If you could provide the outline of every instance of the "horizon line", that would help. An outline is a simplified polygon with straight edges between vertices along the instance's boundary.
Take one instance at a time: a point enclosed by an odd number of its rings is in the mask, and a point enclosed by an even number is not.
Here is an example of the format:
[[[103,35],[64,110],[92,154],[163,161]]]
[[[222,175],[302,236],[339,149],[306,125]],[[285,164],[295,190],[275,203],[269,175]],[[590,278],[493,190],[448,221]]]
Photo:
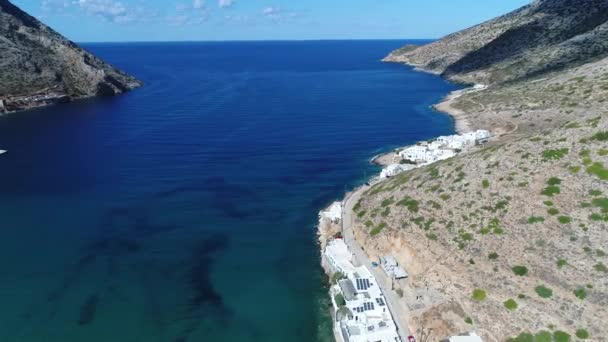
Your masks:
[[[437,40],[437,38],[354,38],[352,39],[328,38],[326,39],[243,39],[211,40],[145,40],[123,41],[75,41],[76,43],[83,44],[106,44],[111,43],[115,44],[160,43],[223,43],[240,42],[244,43],[251,42],[318,42],[325,41],[329,42],[344,41],[430,41]]]

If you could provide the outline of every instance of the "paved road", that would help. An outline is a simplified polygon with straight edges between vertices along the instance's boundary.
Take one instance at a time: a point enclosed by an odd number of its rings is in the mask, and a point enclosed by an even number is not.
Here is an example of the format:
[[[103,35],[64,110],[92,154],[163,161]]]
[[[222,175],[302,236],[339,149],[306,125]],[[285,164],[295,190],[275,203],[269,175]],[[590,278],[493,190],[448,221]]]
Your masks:
[[[366,266],[374,276],[384,295],[389,309],[398,328],[402,341],[407,341],[407,338],[410,334],[409,329],[405,322],[407,322],[407,313],[398,302],[399,298],[397,294],[391,290],[391,284],[383,270],[380,268],[371,267],[371,261],[355,239],[352,228],[353,224],[353,208],[359,200],[363,192],[369,188],[369,186],[363,186],[348,195],[344,204],[342,217],[343,223],[343,237],[345,242],[359,263]]]

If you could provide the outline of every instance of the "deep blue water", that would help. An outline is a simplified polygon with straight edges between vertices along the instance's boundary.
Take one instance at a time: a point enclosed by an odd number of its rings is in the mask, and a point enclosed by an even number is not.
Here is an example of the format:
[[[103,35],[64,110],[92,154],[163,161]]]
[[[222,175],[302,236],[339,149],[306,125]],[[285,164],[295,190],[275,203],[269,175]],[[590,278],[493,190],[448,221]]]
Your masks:
[[[380,63],[379,59],[406,41],[327,41],[311,42],[87,44],[88,49],[143,80],[146,86],[123,96],[84,101],[0,117],[0,148],[10,150],[0,158],[0,340],[9,342],[124,341],[324,341],[331,335],[327,312],[328,303],[315,236],[317,211],[377,170],[367,162],[371,156],[390,148],[454,131],[451,119],[427,108],[456,87],[432,75],[415,72],[404,66]]]

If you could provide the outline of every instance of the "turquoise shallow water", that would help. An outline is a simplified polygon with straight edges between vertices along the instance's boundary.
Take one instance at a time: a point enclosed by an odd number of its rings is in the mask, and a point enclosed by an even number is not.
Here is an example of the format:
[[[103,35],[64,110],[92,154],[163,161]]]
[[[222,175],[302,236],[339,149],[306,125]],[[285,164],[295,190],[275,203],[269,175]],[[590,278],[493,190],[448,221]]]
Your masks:
[[[0,218],[0,341],[328,341],[331,323],[327,318],[328,301],[315,238],[316,212],[377,170],[367,160],[383,150],[454,131],[451,119],[427,108],[456,87],[432,75],[414,72],[408,67],[378,62],[387,52],[408,42],[402,41],[328,41],[314,42],[91,44],[85,47],[145,81],[146,86],[124,96],[89,100],[0,118],[0,147],[10,152],[0,157]]]

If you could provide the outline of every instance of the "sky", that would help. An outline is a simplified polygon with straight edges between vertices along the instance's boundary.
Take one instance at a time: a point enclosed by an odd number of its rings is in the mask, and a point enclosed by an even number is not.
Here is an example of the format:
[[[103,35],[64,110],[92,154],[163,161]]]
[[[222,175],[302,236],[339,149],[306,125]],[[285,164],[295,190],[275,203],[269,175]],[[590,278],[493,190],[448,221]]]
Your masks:
[[[10,0],[15,4],[72,40],[79,42],[173,41],[262,40],[372,39],[434,39],[479,23],[528,4],[531,0]]]

